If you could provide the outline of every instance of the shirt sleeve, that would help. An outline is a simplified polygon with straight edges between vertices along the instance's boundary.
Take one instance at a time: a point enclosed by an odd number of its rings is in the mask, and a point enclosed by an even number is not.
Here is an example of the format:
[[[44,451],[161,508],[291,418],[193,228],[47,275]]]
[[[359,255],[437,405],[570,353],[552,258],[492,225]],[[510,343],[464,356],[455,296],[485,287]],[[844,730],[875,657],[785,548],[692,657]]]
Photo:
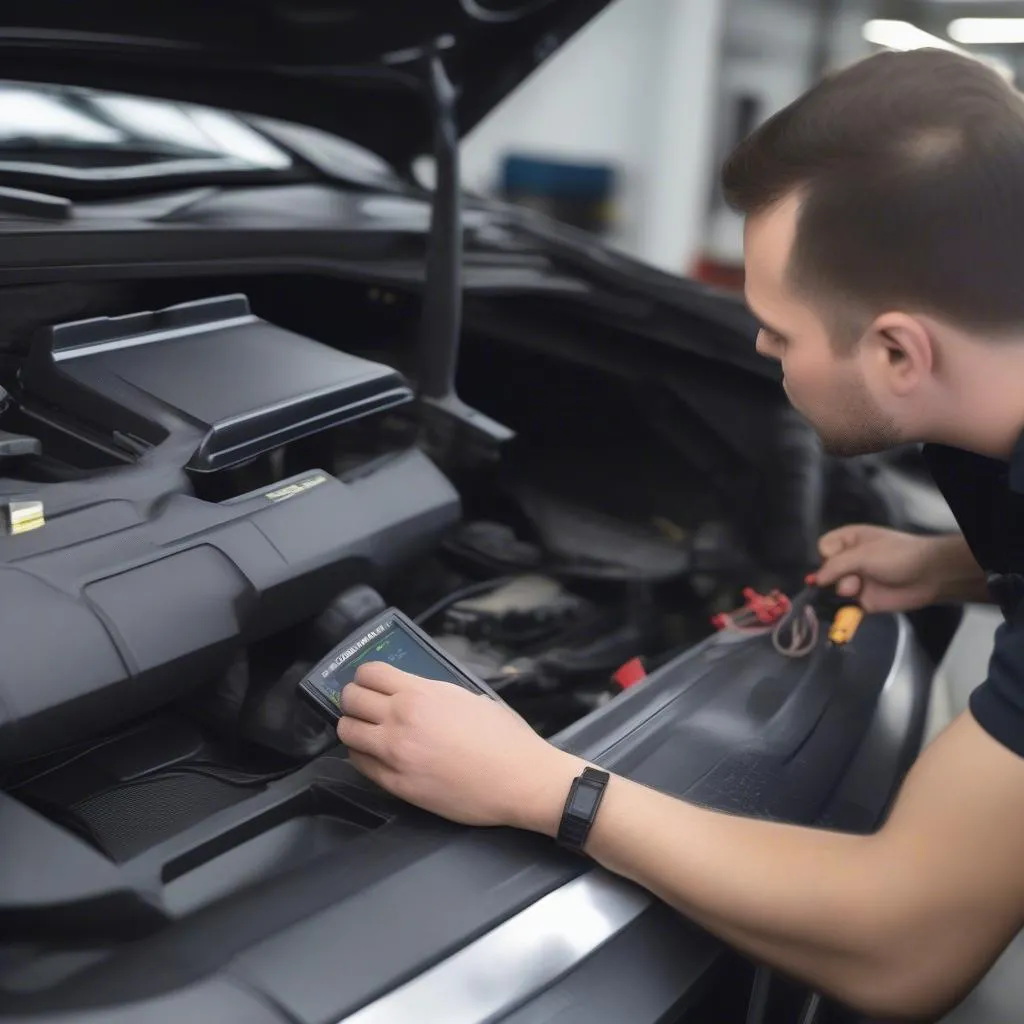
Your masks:
[[[987,677],[972,693],[969,702],[970,711],[980,726],[996,740],[1020,756],[1024,757],[1024,626],[1011,622],[1003,622],[997,629]]]

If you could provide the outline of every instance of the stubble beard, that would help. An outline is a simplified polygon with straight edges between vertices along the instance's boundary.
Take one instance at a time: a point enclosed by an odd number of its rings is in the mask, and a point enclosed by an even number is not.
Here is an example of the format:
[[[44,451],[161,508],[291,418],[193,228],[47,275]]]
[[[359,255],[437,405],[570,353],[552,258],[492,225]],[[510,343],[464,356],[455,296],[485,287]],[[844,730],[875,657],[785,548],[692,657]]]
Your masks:
[[[898,447],[904,440],[894,420],[879,409],[862,382],[845,384],[834,406],[836,413],[835,419],[828,425],[810,421],[817,434],[826,454],[834,457],[849,458],[878,453]]]

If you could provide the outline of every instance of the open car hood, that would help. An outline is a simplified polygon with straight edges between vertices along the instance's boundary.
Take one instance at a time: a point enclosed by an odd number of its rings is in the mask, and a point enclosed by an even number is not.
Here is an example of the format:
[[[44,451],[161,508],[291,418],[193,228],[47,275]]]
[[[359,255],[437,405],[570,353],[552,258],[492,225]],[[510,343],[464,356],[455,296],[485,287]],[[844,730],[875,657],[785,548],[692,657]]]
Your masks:
[[[606,5],[608,0],[244,0],[206,0],[196,6],[161,0],[142,3],[84,3],[79,0],[36,0],[30,5],[6,5],[0,17],[0,48],[5,78],[84,86],[192,102],[313,125],[362,145],[404,169],[418,156],[431,151],[433,127],[423,57],[438,46],[456,94],[455,130],[467,132],[539,64]]]
[[[316,127],[370,150],[406,174],[417,157],[432,153],[435,164],[415,378],[427,433],[444,446],[461,434],[489,452],[511,439],[508,431],[461,404],[454,388],[461,333],[464,226],[458,140],[563,43],[608,5],[609,0],[209,0],[193,5],[167,0],[128,3],[124,0],[35,0],[27,5],[6,4],[0,14],[0,78],[73,86],[180,101]],[[744,315],[738,331],[733,303],[636,266],[617,270],[610,270],[656,298],[668,295],[692,317],[723,323],[749,352],[754,325]],[[559,241],[559,231],[535,224],[531,236],[548,249],[579,258],[579,246]],[[616,257],[597,246],[586,262],[606,270]],[[775,376],[766,360],[753,360],[756,374]]]

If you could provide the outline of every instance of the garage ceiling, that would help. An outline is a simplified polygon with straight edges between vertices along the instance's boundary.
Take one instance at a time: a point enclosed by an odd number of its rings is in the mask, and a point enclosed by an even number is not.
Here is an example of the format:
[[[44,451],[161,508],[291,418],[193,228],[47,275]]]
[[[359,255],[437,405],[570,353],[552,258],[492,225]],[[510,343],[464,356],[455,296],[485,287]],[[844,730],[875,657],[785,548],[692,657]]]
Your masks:
[[[989,18],[1024,17],[1024,3],[1019,0],[877,0],[877,16],[911,21],[923,28],[944,35],[946,27],[952,19],[964,17]]]

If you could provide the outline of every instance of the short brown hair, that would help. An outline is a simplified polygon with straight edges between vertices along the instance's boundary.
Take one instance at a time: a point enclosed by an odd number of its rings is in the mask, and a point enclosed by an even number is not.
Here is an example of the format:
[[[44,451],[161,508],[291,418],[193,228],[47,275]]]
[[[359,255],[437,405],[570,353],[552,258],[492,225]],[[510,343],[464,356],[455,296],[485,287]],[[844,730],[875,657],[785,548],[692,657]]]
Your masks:
[[[974,58],[940,50],[877,54],[828,77],[756,129],[730,154],[722,173],[723,194],[731,207],[747,216],[763,212],[794,192],[803,193],[789,276],[801,293],[836,310],[843,308],[871,317],[891,307],[935,315],[969,330],[1001,333],[1024,329],[1024,98],[994,70]]]

